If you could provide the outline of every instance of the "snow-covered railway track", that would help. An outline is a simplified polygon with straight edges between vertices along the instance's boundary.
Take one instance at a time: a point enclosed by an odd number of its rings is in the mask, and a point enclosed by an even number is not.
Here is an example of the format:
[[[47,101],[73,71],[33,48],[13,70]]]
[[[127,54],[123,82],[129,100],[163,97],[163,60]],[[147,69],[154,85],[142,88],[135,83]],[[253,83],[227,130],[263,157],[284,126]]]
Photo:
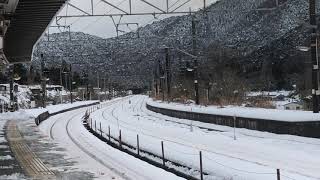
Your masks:
[[[138,133],[146,136],[151,137],[160,141],[170,142],[171,143],[186,147],[192,149],[197,149],[200,147],[194,145],[182,138],[176,137],[173,138],[177,140],[174,140],[169,137],[164,136],[160,137],[152,133],[152,130],[149,130],[142,127],[137,128],[134,124],[127,121],[122,120],[117,116],[115,114],[115,110],[120,107],[114,107],[113,109],[112,107],[111,115],[117,122],[116,124],[112,122],[109,118],[106,118],[105,113],[106,113],[108,109],[105,109],[102,113],[102,117],[106,120],[110,120],[107,122],[110,122],[117,126],[121,129],[120,127],[122,127],[133,132],[137,132]],[[239,160],[246,162],[255,164],[268,167],[267,166],[267,165],[254,161],[250,161],[250,160],[234,156],[228,154],[215,151],[208,147],[204,145],[201,145],[201,150],[210,154],[214,154],[227,157],[228,158]],[[134,105],[133,109],[137,107],[138,106]],[[152,151],[148,153],[152,154]]]
[[[137,134],[142,135],[144,144],[153,141],[154,145],[146,145],[148,151],[159,153],[159,148],[158,143],[163,140],[166,145],[167,152],[174,153],[178,153],[179,149],[183,149],[180,155],[168,157],[177,162],[189,165],[195,164],[184,157],[189,156],[189,152],[193,153],[201,150],[205,155],[205,163],[209,161],[212,168],[205,169],[211,173],[215,174],[215,169],[229,169],[222,171],[234,177],[239,173],[243,173],[248,174],[250,178],[268,179],[273,178],[277,167],[282,169],[282,179],[287,179],[291,177],[298,177],[298,179],[318,179],[318,173],[314,170],[318,169],[312,164],[317,164],[317,160],[311,158],[308,154],[304,154],[310,164],[302,164],[297,162],[308,161],[297,156],[292,157],[288,152],[294,151],[301,153],[296,148],[300,144],[306,146],[308,152],[315,152],[319,143],[315,140],[296,137],[274,135],[261,132],[247,132],[241,129],[237,130],[237,141],[233,141],[233,131],[226,128],[209,124],[203,124],[195,122],[192,125],[190,120],[182,119],[178,119],[165,116],[148,111],[145,107],[146,96],[134,96],[128,101],[124,101],[113,106],[93,113],[94,120],[98,123],[102,123],[104,127],[109,126],[113,129],[121,129],[125,136],[125,141],[135,145],[135,140],[133,137]],[[252,168],[246,171],[236,164],[243,164]],[[117,136],[116,132],[112,132],[115,138]],[[216,131],[209,130],[212,128],[218,130]],[[307,140],[305,143],[300,140]]]
[[[152,179],[152,174],[158,174],[159,179],[161,177],[159,174],[163,174],[166,179],[181,179],[173,174],[165,172],[166,171],[160,173],[158,169],[146,163],[128,155],[109,146],[87,131],[82,124],[82,118],[85,114],[88,108],[83,108],[57,115],[52,117],[40,124],[40,129],[59,147],[63,148],[66,153],[67,158],[76,162],[75,166],[79,169],[82,169],[88,172],[92,172],[97,179],[106,179],[133,180],[137,179],[142,180],[147,180]],[[120,100],[115,100],[103,104],[106,108],[118,102]],[[97,109],[102,106],[96,106]]]
[[[80,141],[75,139],[82,139],[82,143],[92,146],[92,145],[94,145],[89,142],[84,142],[85,137],[81,134],[83,136],[79,136],[76,138],[74,138],[70,129],[71,127],[70,123],[74,118],[74,116],[68,120],[65,129],[67,133],[68,136],[75,145],[85,153],[93,159],[104,166],[105,167],[111,170],[126,180],[133,180],[124,173],[119,171],[115,168],[109,165],[103,160],[92,153],[88,150],[87,150],[85,146],[81,145],[81,142],[78,142]],[[107,158],[104,159],[113,159],[113,158],[102,151],[97,149],[95,150],[107,157]],[[141,179],[147,179],[147,178],[140,174],[139,175],[140,177],[144,177]]]
[[[121,177],[121,179],[128,180],[134,180],[128,176],[123,172],[118,171],[118,170],[107,163],[106,164],[106,160],[108,160],[113,159],[113,158],[97,148],[96,149],[92,149],[90,150],[95,152],[94,153],[90,152],[89,148],[87,147],[95,147],[93,146],[95,145],[90,142],[86,141],[86,136],[82,133],[77,134],[76,129],[72,130],[72,125],[75,125],[75,123],[81,123],[81,116],[83,116],[86,110],[87,109],[82,109],[81,113],[78,111],[68,113],[67,117],[70,117],[68,118],[64,118],[58,117],[54,122],[50,128],[50,137],[53,141],[54,140],[58,139],[61,134],[66,134],[65,139],[65,141],[67,137],[73,144],[71,146],[75,147],[80,150],[91,158],[95,162],[100,164],[113,172],[118,176],[116,177]],[[65,124],[64,127],[65,132],[57,131],[60,133],[55,133],[56,129],[54,128],[60,128],[61,130],[61,123]],[[140,174],[138,176],[136,172],[134,177],[140,177],[140,179],[145,179],[145,180],[149,179]],[[94,154],[97,154],[104,155],[99,157]],[[127,171],[124,172],[128,172],[128,169]],[[135,171],[130,170],[133,172]],[[71,121],[76,121],[74,122]]]

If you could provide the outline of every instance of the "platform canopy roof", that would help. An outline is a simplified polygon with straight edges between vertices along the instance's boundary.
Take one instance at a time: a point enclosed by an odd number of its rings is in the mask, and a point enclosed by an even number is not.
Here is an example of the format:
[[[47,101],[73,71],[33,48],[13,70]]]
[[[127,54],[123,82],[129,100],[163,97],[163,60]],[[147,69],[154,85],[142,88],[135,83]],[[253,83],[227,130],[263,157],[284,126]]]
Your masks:
[[[41,36],[54,17],[62,7],[67,0],[19,0],[15,10],[10,16],[10,24],[5,34],[4,41],[4,53],[7,59],[10,63],[25,62],[31,61],[32,51],[34,45]]]

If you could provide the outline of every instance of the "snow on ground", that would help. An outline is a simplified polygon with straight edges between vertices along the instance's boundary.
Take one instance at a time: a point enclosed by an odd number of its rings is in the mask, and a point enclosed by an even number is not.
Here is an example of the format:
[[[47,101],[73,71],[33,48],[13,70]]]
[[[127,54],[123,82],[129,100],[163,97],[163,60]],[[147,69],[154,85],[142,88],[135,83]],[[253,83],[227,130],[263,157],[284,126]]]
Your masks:
[[[276,97],[280,95],[282,95],[286,97],[288,97],[291,93],[292,95],[293,91],[288,91],[283,90],[279,91],[255,91],[247,93],[248,98],[249,97],[264,96],[272,97]]]
[[[55,105],[50,105],[45,108],[26,109],[21,109],[17,111],[13,112],[0,113],[0,122],[2,119],[4,123],[6,119],[7,120],[27,120],[31,118],[34,118],[43,113],[47,111],[50,113],[54,113],[62,110],[80,106],[85,105],[92,104],[99,101],[78,101],[80,102],[75,102],[71,104],[72,103]]]
[[[78,101],[71,104],[71,103],[66,104],[52,105],[45,107],[48,109],[49,113],[54,113],[62,110],[71,108],[79,106],[92,104],[100,101]]]
[[[257,119],[274,120],[291,122],[308,121],[320,121],[320,116],[309,111],[282,110],[278,109],[251,108],[251,107],[227,106],[222,108],[218,106],[208,106],[208,107],[191,104],[192,105],[185,104],[173,103],[169,103],[158,101],[154,101],[150,98],[147,103],[150,105],[162,108],[171,109],[182,111],[188,111],[200,113],[220,115],[228,116],[232,116]]]
[[[34,109],[20,110],[26,112],[28,114],[33,115],[31,116],[36,117],[42,113],[46,112],[47,110],[51,115],[51,113],[55,113],[63,110],[72,108],[84,105],[87,105],[92,104],[97,102],[99,101],[76,101],[78,102],[63,104],[53,105],[49,105],[45,108],[36,108]]]
[[[30,118],[31,118],[35,117],[33,115],[28,113],[30,111],[30,112],[33,110],[29,109],[31,110],[26,110],[21,109],[21,110],[13,112],[0,113],[0,121],[4,122],[8,120],[26,120]]]
[[[276,179],[276,168],[281,169],[281,179],[290,180],[307,180],[320,179],[320,156],[315,156],[315,154],[320,154],[320,140],[295,136],[285,135],[279,135],[270,133],[241,129],[235,129],[228,127],[208,124],[181,119],[173,118],[148,111],[145,107],[145,103],[151,101],[145,96],[134,96],[129,99],[124,99],[109,106],[94,112],[90,117],[99,124],[101,122],[103,131],[107,132],[108,126],[110,126],[112,136],[118,137],[120,128],[122,131],[122,140],[133,145],[136,145],[136,135],[139,134],[141,148],[152,152],[159,155],[161,154],[161,141],[164,141],[165,149],[165,156],[170,159],[188,166],[199,170],[199,151],[201,150],[203,154],[203,161],[204,171],[209,174],[205,179],[262,180]],[[162,106],[186,110],[194,107],[188,106],[177,106],[170,104],[166,104]],[[217,131],[207,130],[203,128],[217,129]],[[241,115],[241,110],[236,111]],[[234,141],[234,133],[237,137]],[[157,105],[162,103],[153,103]],[[201,109],[196,107],[195,110]]]
[[[60,147],[65,149],[65,154],[67,158],[78,163],[74,167],[75,170],[89,171],[95,175],[96,179],[120,179],[145,180],[149,179],[156,180],[177,180],[182,179],[161,169],[155,167],[147,163],[115,149],[98,139],[85,129],[82,123],[82,116],[84,115],[87,108],[84,108],[68,112],[51,117],[47,120],[41,123],[39,127],[43,133],[51,137],[52,141]],[[113,103],[118,101],[118,99],[106,103]]]
[[[30,109],[20,109],[19,111],[13,112],[1,113],[0,116],[0,144],[3,144],[8,142],[5,138],[5,125],[8,120],[14,120],[21,121],[32,120],[40,114],[44,112],[49,111],[49,113],[52,113],[78,106],[90,104],[97,102],[98,101],[85,101],[81,102],[76,102],[72,104],[67,104],[53,105],[46,107],[48,108]],[[3,180],[25,179],[25,177],[19,173],[15,173],[10,175],[1,175],[1,172],[0,174],[0,179]],[[11,160],[13,157],[9,155],[4,155],[0,154],[0,164],[5,161],[7,160]],[[0,145],[0,149],[9,149],[8,145]],[[0,165],[0,170],[6,167],[3,164],[1,167]],[[9,167],[7,168],[11,168],[13,167]]]

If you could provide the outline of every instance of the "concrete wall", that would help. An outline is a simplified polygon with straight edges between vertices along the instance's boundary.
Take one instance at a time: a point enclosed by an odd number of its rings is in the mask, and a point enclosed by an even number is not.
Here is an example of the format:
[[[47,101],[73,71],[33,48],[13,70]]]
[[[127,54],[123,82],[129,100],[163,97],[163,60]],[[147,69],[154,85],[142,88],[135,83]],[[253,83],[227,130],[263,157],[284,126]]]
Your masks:
[[[35,121],[36,125],[40,125],[39,124],[47,119],[52,116],[66,112],[81,108],[90,106],[99,104],[99,102],[94,102],[96,103],[86,104],[88,105],[83,105],[79,106],[66,109],[53,113],[51,113],[51,114],[47,111],[41,114],[37,117],[36,116]]]
[[[271,120],[237,117],[235,122],[233,116],[225,116],[193,112],[181,111],[174,110],[156,107],[151,105],[147,104],[147,109],[165,115],[182,119],[189,119],[201,122],[227,126],[234,127],[234,124],[238,128],[244,128],[253,130],[264,131],[279,134],[287,134],[294,135],[303,136],[307,137],[320,138],[320,121],[300,122],[290,122]]]

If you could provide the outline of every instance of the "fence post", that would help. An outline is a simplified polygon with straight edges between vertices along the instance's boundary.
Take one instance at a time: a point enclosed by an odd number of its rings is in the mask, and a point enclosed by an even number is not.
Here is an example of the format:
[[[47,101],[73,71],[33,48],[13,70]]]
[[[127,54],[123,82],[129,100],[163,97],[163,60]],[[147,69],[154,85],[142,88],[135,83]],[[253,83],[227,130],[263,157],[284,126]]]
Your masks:
[[[163,166],[165,167],[165,161],[164,150],[164,146],[163,141],[161,141],[162,153]]]
[[[92,122],[92,118],[90,118],[91,129],[93,130]]]
[[[203,180],[203,170],[202,157],[202,153],[200,150],[199,154],[200,158],[200,180]]]
[[[281,180],[280,173],[280,169],[277,169],[277,180]]]
[[[108,132],[109,142],[111,142],[111,137],[110,130],[110,126],[108,126]]]
[[[140,151],[139,142],[139,135],[137,133],[137,154],[140,155]]]
[[[119,145],[121,149],[122,147],[122,141],[121,128],[119,131]]]
[[[100,123],[100,134],[102,138],[102,132],[101,121]]]
[[[96,131],[96,120],[94,121],[95,123],[94,122],[95,125],[95,133]]]
[[[236,116],[234,114],[233,118],[234,124],[234,140],[236,140],[236,132],[235,134],[236,126]]]

